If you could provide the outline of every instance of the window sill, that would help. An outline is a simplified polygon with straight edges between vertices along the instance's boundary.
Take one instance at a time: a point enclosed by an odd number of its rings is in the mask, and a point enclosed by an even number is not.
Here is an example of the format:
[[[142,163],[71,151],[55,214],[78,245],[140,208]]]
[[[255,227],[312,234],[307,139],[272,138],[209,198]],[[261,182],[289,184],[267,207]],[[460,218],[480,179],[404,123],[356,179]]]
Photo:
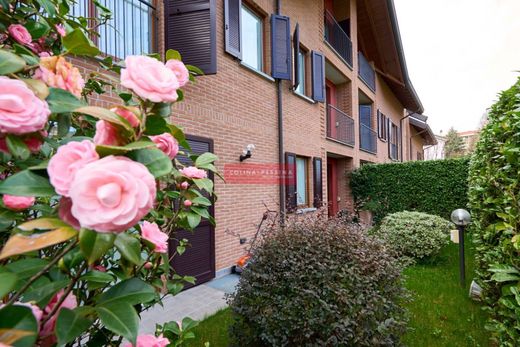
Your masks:
[[[295,90],[292,90],[293,94],[306,101],[312,104],[314,104],[317,102],[315,101],[309,97],[300,93]]]
[[[275,82],[275,79],[270,76],[269,75],[250,66],[242,62],[240,62],[239,65],[248,70],[254,73],[268,81],[273,82]]]
[[[301,208],[296,210],[296,214],[305,214],[317,211],[317,208],[313,207],[311,208]]]
[[[361,148],[360,147],[360,151],[362,151],[369,154],[376,155],[377,155],[377,152],[373,152],[367,149]]]

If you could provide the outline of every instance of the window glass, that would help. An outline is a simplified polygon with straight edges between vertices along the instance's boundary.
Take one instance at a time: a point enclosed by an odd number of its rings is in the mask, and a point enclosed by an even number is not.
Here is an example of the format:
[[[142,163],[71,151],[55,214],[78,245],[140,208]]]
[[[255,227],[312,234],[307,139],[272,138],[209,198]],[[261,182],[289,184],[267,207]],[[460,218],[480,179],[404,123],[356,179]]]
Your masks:
[[[307,176],[306,159],[297,157],[296,159],[297,187],[296,186],[297,194],[297,205],[305,205],[307,202]]]
[[[261,71],[263,67],[262,64],[263,50],[262,19],[245,6],[242,6],[241,11],[241,29],[242,51],[242,62],[253,68]]]
[[[305,86],[306,82],[305,77],[305,53],[300,49],[299,53],[297,58],[299,62],[299,71],[298,69],[299,84],[296,90],[299,94],[305,95],[305,91],[306,87]]]

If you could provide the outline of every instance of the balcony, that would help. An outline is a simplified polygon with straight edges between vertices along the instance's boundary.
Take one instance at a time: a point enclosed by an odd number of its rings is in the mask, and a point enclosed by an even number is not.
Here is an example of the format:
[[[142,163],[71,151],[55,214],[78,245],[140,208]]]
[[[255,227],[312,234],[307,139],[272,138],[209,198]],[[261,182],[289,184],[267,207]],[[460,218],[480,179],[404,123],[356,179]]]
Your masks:
[[[349,116],[345,113],[334,106],[329,104],[327,107],[327,137],[352,147],[355,145],[355,137],[354,120]]]
[[[371,90],[375,92],[376,87],[375,82],[375,72],[373,68],[365,57],[361,52],[358,52],[358,61],[359,69],[358,74],[359,76],[363,81]]]
[[[370,153],[375,154],[377,153],[377,132],[368,126],[364,124],[360,123],[360,149]]]
[[[325,40],[345,62],[352,68],[352,45],[351,41],[349,37],[341,27],[334,17],[329,11],[325,10],[324,18],[325,28]]]

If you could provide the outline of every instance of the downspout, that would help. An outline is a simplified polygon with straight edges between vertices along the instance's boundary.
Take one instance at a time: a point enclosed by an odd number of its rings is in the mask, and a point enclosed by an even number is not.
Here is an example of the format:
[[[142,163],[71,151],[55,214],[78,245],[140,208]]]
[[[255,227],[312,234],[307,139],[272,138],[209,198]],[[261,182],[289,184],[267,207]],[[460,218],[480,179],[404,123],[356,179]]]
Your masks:
[[[416,112],[409,112],[406,116],[401,118],[399,122],[400,138],[400,157],[402,163],[403,161],[403,121],[407,118],[408,118]]]
[[[276,80],[277,94],[277,103],[278,125],[278,151],[279,163],[282,174],[285,170],[284,142],[283,121],[283,115],[282,92],[282,81],[279,79]],[[280,175],[279,190],[280,212],[280,221],[282,226],[284,225],[286,209],[285,192],[285,175]],[[281,0],[276,0],[276,14],[280,16],[281,10]]]

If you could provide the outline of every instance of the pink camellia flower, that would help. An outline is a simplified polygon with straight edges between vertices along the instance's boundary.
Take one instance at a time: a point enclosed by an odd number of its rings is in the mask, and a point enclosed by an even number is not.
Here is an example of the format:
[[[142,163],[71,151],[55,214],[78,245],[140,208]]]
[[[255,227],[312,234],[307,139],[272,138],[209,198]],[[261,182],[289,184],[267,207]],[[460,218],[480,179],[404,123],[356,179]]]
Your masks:
[[[110,110],[128,121],[133,128],[138,127],[140,123],[139,119],[134,112],[133,112],[128,108],[119,106],[111,109]]]
[[[21,211],[26,209],[34,205],[35,201],[34,197],[17,196],[9,195],[5,194],[4,196],[3,194],[2,200],[6,208],[7,208],[14,211]]]
[[[200,179],[207,178],[207,174],[206,171],[197,168],[193,166],[190,166],[179,170],[184,176],[193,179]]]
[[[156,223],[151,223],[144,221],[141,227],[141,234],[142,238],[149,241],[155,245],[154,251],[158,253],[168,253],[168,235],[160,230]]]
[[[41,130],[46,123],[51,112],[46,102],[40,99],[29,89],[25,83],[19,80],[11,79],[0,75],[0,133],[25,134]]]
[[[24,45],[30,44],[32,41],[32,37],[28,30],[22,25],[18,24],[13,24],[8,27],[8,32],[11,37],[16,41],[21,44]]]
[[[79,142],[70,142],[58,148],[57,153],[50,159],[47,170],[49,175],[51,184],[54,186],[57,193],[64,196],[69,196],[69,190],[77,171],[89,163],[98,160],[99,156],[95,150],[94,144],[91,141],[86,140]]]
[[[138,336],[136,343],[136,345],[134,346],[130,343],[129,342],[123,345],[123,347],[167,347],[170,343],[168,339],[163,337],[163,335],[162,334],[157,337],[153,335],[142,335]]]
[[[150,139],[156,144],[158,149],[165,153],[170,159],[174,159],[177,154],[179,150],[179,146],[177,140],[169,133],[165,133],[155,136],[150,136]]]
[[[42,319],[43,317],[43,311],[36,305],[31,303],[25,302],[17,302],[13,305],[24,306],[30,308],[38,324]]]
[[[95,135],[93,139],[94,143],[98,145],[117,146],[120,144],[120,141],[117,128],[111,123],[107,121],[103,120],[96,121],[96,131]]]
[[[191,207],[192,205],[192,201],[190,200],[185,200],[183,204],[184,204],[185,207]]]
[[[189,81],[189,77],[190,75],[188,70],[182,61],[174,59],[171,59],[166,62],[166,67],[173,71],[175,75],[176,76],[180,86],[181,87],[185,86]]]
[[[97,265],[92,268],[95,270],[101,272],[106,272],[107,270],[104,266],[100,265]]]
[[[39,53],[38,54],[40,58],[50,57],[53,55],[49,52],[44,51]]]
[[[66,32],[65,27],[61,24],[57,24],[56,23],[55,28],[57,32],[61,37],[65,37],[67,33]]]
[[[72,201],[71,213],[79,222],[82,227],[93,229],[99,232],[121,232],[136,224],[139,220],[147,214],[153,206],[156,194],[156,186],[154,177],[143,164],[133,161],[128,158],[120,156],[108,156],[97,161],[90,163],[77,171],[68,194]]]
[[[62,196],[60,200],[59,206],[58,209],[58,214],[61,220],[67,223],[73,227],[78,231],[81,227],[77,219],[72,215],[71,211],[72,205],[72,201],[68,198],[64,196]]]
[[[35,137],[25,138],[24,142],[27,146],[29,150],[33,153],[35,153],[39,152],[43,143],[42,139],[40,138]]]
[[[45,345],[51,345],[56,342],[56,338],[54,335],[54,330],[59,313],[62,308],[73,309],[77,307],[77,300],[74,294],[71,291],[67,296],[56,312],[42,327],[40,335],[48,337],[45,341]],[[58,302],[64,295],[64,291],[62,288],[51,300],[45,308],[44,311],[44,315],[47,316],[51,313]]]
[[[177,90],[180,87],[179,82],[173,71],[168,68],[161,62],[153,58],[145,56],[128,56],[125,60],[125,64],[126,68],[121,70],[121,85],[132,90],[140,97],[155,102],[172,102],[176,101],[178,97]]]
[[[41,80],[49,86],[66,90],[73,94],[79,98],[84,87],[85,83],[78,69],[69,62],[66,61],[64,57],[58,56],[52,56],[50,57],[44,57],[40,59],[40,67],[36,71],[34,77],[37,79]]]
[[[180,188],[184,190],[185,190],[189,188],[189,183],[187,182],[183,182],[180,184]]]
[[[153,266],[154,265],[150,262],[146,262],[144,265],[144,268],[147,269],[151,269]]]

